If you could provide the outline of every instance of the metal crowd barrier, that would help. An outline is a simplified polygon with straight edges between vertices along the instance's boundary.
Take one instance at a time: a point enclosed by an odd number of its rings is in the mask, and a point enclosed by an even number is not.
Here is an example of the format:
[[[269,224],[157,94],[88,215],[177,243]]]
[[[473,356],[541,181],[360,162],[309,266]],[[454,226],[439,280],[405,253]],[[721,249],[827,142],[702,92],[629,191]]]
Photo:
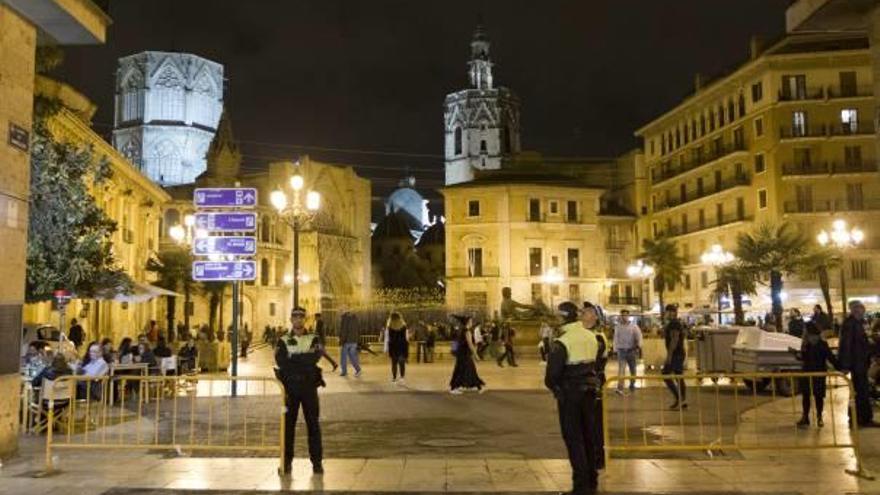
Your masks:
[[[847,376],[837,372],[802,372],[679,375],[609,376],[602,393],[603,430],[606,462],[613,454],[675,452],[691,451],[712,454],[721,451],[780,451],[838,449],[852,449],[856,469],[847,469],[847,473],[869,479],[874,479],[863,467],[859,445],[858,424],[848,427],[847,416],[834,405],[844,400],[851,419],[856,417],[853,384]],[[816,380],[824,380],[827,385],[824,416],[827,421],[818,435],[795,425],[802,414],[801,397],[798,393],[802,381],[811,394]],[[678,380],[685,380],[688,407],[671,409],[672,395],[665,385],[664,379],[677,388]],[[626,386],[633,379],[642,386],[632,394],[620,395],[613,393],[622,380]],[[811,428],[816,428],[815,405],[811,401]],[[760,389],[769,381],[772,387],[766,393]]]
[[[54,471],[54,452],[65,449],[123,449],[169,450],[179,452],[270,453],[283,460],[284,412],[284,389],[275,378],[262,377],[182,376],[116,376],[97,379],[81,376],[64,376],[53,382],[44,382],[44,387],[51,387],[41,395],[40,403],[34,404],[31,413],[40,416],[35,420],[44,422],[46,430],[46,471]],[[231,393],[235,382],[236,395]]]

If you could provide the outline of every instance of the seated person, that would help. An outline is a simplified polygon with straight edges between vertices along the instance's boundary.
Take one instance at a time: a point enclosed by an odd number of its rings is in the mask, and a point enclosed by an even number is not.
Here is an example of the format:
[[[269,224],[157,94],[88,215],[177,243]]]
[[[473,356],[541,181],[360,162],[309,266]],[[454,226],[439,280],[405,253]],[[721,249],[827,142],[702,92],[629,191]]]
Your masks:
[[[32,386],[36,388],[42,387],[43,379],[53,381],[60,377],[72,374],[72,372],[64,355],[60,353],[53,355],[51,364],[43,369],[40,373],[33,378],[32,382]]]
[[[157,359],[162,358],[167,358],[172,357],[173,353],[170,347],[168,347],[165,337],[159,337],[157,345],[153,353]]]
[[[184,345],[180,349],[178,354],[179,360],[180,373],[188,373],[197,370],[198,354],[198,350],[192,337],[189,337]]]
[[[115,351],[112,346],[112,340],[109,338],[104,338],[101,342],[101,347],[105,361],[109,364],[116,362],[117,356]]]
[[[132,339],[126,336],[121,342],[117,354],[118,364],[131,364],[133,361],[134,351],[132,347]]]
[[[22,366],[23,373],[28,376],[34,376],[40,373],[40,371],[49,365],[52,359],[47,355],[48,344],[43,341],[35,341],[30,343],[23,359]]]
[[[134,357],[133,362],[138,363],[143,363],[147,364],[152,374],[153,371],[158,371],[158,362],[149,344],[144,342],[138,344],[137,348],[138,352]]]
[[[109,366],[104,358],[102,349],[98,342],[94,341],[87,346],[87,351],[79,367],[79,375],[96,378],[100,378],[109,374]],[[78,382],[77,387],[77,394],[78,398],[82,398],[100,400],[101,396],[101,381],[96,380],[89,382]]]

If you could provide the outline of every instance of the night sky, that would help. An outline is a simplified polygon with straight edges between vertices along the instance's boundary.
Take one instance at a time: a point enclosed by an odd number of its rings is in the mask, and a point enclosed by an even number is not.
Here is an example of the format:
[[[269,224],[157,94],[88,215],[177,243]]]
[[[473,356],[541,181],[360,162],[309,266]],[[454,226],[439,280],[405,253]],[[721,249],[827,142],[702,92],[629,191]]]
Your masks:
[[[750,35],[757,34],[770,42],[783,35],[786,0],[657,0],[485,1],[463,0],[425,1],[401,0],[110,0],[110,13],[113,20],[106,46],[70,48],[59,75],[100,105],[95,120],[95,130],[110,137],[116,58],[145,50],[185,51],[206,57],[225,65],[227,110],[245,153],[244,167],[258,169],[270,161],[309,153],[316,158],[353,164],[361,175],[373,179],[374,194],[383,194],[408,171],[418,178],[417,189],[432,189],[443,184],[442,102],[447,93],[466,87],[470,37],[481,14],[491,40],[496,84],[512,88],[522,99],[522,148],[556,156],[614,156],[637,146],[633,131],[665,111],[693,90],[693,73],[716,75],[729,71],[747,58]]]

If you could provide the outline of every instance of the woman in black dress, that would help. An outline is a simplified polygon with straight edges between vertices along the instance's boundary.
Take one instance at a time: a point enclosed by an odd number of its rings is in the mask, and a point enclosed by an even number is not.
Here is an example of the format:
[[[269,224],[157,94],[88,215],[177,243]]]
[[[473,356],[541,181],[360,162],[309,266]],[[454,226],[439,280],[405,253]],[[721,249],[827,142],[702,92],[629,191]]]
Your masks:
[[[389,317],[385,331],[385,340],[386,350],[391,361],[392,377],[392,382],[401,385],[405,384],[406,361],[408,356],[408,346],[407,327],[400,313],[392,312]]]
[[[485,384],[478,375],[474,358],[475,350],[473,339],[473,333],[474,323],[472,317],[460,316],[453,316],[459,323],[459,327],[454,338],[455,360],[455,365],[450,382],[450,393],[458,395],[467,390],[475,390],[481,393],[485,390]]]

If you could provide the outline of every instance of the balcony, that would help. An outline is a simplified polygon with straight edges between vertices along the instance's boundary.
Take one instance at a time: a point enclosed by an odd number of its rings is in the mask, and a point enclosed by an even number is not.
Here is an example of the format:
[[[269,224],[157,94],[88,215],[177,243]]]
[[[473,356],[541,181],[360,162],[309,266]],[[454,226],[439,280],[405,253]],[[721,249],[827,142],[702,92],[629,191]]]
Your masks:
[[[840,122],[829,125],[824,124],[803,126],[781,126],[779,130],[779,139],[783,140],[788,139],[822,138],[829,137],[854,136],[873,136],[875,131],[875,127],[873,123],[869,121],[860,121],[853,123],[844,123]]]
[[[629,244],[629,240],[609,239],[605,240],[605,249],[613,251],[620,251],[625,249]]]
[[[687,192],[684,198],[679,197],[674,199],[670,198],[670,202],[664,202],[658,203],[655,207],[655,212],[659,212],[685,204],[693,201],[711,196],[727,190],[742,186],[746,186],[750,185],[750,176],[743,174],[724,179],[713,187],[706,188],[702,191],[697,191]]]
[[[694,233],[743,221],[750,221],[752,218],[743,214],[742,215],[736,213],[732,214],[724,215],[720,218],[716,218],[711,222],[707,220],[701,225],[697,225],[692,227],[684,228],[681,226],[673,226],[666,230],[658,232],[658,234],[655,238],[661,235],[678,236]]]
[[[830,126],[829,130],[830,136],[844,136],[867,135],[873,135],[875,130],[873,122],[869,121],[860,121],[858,122],[853,122],[845,123],[843,122]]]
[[[782,173],[783,177],[790,176],[824,176],[838,174],[878,172],[877,162],[840,163],[834,162],[822,162],[818,163],[792,164],[790,163],[783,164]]]
[[[826,125],[820,124],[821,125],[793,126],[781,126],[779,130],[779,139],[819,138],[828,136],[828,129]]]
[[[608,304],[621,305],[639,305],[642,303],[638,297],[628,296],[619,296],[611,295],[608,299]]]
[[[479,275],[471,275],[470,270],[466,267],[462,268],[454,267],[447,267],[447,276],[451,278],[469,278],[492,277],[497,277],[500,275],[500,271],[499,267],[482,267],[482,270],[478,270]]]
[[[880,200],[875,199],[867,200],[849,199],[831,199],[829,200],[814,200],[788,201],[784,202],[784,213],[789,214],[835,213],[840,212],[875,211],[880,210]]]
[[[830,86],[826,90],[826,94],[829,99],[849,98],[860,97],[873,97],[873,88],[870,86],[861,86],[853,88],[840,88],[840,89]]]
[[[796,101],[819,100],[825,99],[826,92],[824,87],[815,87],[811,88],[806,88],[804,92],[792,94],[793,93],[780,90],[778,93],[778,101],[783,102]]]
[[[686,162],[679,166],[675,167],[669,165],[663,168],[655,174],[652,174],[652,179],[653,185],[656,185],[676,176],[677,176],[738,152],[746,151],[746,145],[744,141],[742,142],[736,142],[725,145],[710,148],[707,154]]]

